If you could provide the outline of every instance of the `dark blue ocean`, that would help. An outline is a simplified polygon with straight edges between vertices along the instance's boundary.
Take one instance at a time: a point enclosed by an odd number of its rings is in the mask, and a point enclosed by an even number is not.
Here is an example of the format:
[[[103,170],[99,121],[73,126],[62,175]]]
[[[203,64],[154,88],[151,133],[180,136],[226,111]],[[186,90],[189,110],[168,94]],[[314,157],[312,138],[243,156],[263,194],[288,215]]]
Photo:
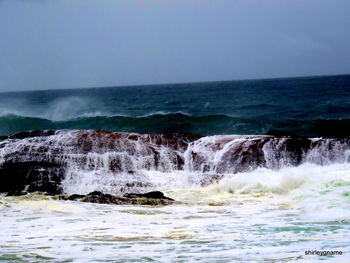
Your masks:
[[[191,133],[207,135],[220,134],[268,134],[277,132],[296,134],[302,136],[348,136],[350,132],[350,75],[337,76],[313,77],[216,82],[118,87],[20,92],[0,93],[0,135],[6,135],[25,130],[50,129],[92,129],[116,131],[146,133]]]

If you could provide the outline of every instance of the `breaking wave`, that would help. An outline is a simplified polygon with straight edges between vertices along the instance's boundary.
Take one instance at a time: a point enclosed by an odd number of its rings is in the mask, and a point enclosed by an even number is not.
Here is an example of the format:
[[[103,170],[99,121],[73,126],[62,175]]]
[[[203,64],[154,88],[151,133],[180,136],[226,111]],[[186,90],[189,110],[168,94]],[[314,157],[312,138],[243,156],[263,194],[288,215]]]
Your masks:
[[[163,133],[187,133],[211,135],[220,134],[273,134],[277,131],[287,134],[296,134],[301,136],[314,137],[318,136],[339,137],[348,136],[350,128],[350,119],[338,119],[290,120],[255,119],[239,118],[223,115],[192,116],[184,113],[168,113],[158,112],[154,114],[136,117],[128,116],[104,116],[95,111],[95,113],[85,114],[77,118],[56,121],[51,119],[21,116],[12,114],[8,114],[0,116],[0,135],[9,135],[19,131],[52,129],[56,130],[63,129],[89,129],[128,132],[165,134]]]

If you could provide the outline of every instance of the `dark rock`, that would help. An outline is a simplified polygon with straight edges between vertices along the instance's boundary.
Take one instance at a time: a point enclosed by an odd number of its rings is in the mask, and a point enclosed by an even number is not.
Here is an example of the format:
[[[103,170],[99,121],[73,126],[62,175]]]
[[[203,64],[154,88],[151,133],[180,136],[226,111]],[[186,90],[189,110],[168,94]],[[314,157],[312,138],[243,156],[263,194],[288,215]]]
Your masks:
[[[8,136],[0,136],[0,141],[8,139]]]
[[[143,194],[129,194],[122,196],[115,196],[108,194],[104,194],[98,191],[94,191],[86,195],[80,195],[76,194],[68,196],[66,195],[60,195],[56,197],[60,200],[66,200],[86,202],[93,203],[105,204],[126,205],[149,205],[153,206],[164,205],[168,205],[176,202],[172,199],[167,197],[161,192],[156,191]]]
[[[104,204],[120,204],[117,199],[118,198],[109,194],[104,194],[100,192],[96,191],[91,193],[90,193],[82,198],[81,197],[80,201],[85,202],[95,203]]]
[[[43,162],[35,162],[5,162],[0,168],[0,175],[1,181],[0,188],[0,192],[9,192],[24,191],[32,192],[39,191],[46,192],[52,194],[56,194],[61,192],[62,190],[59,185],[61,181],[64,177],[64,168],[59,165],[53,163]]]
[[[62,192],[63,191],[61,187],[60,188],[60,184],[52,181],[47,181],[44,179],[39,179],[39,181],[35,182],[30,182],[25,188],[26,191],[29,192],[45,192],[49,194],[58,194]]]
[[[99,191],[93,191],[95,192],[91,192],[87,194],[88,196],[93,195],[97,195],[98,196],[103,195],[103,193]]]
[[[50,136],[55,134],[55,131],[53,130],[34,130],[32,131],[24,131],[16,133],[10,136],[7,137],[10,139],[22,139],[34,137],[43,137]]]
[[[82,198],[86,196],[83,195],[75,194],[68,196],[68,200],[77,200]]]
[[[7,193],[6,192],[6,196],[22,196],[28,194],[28,192],[24,191],[11,191]]]
[[[268,129],[267,135],[269,135],[279,137],[301,137],[296,134],[289,132],[281,130],[270,129],[269,131]]]
[[[266,143],[270,141],[270,138],[266,137],[259,137],[255,140],[243,140],[238,142],[230,147],[223,155],[220,161],[215,168],[215,171],[219,173],[224,173],[230,171],[233,173],[246,172],[250,171],[259,167],[265,167],[265,156],[263,148]],[[207,169],[202,172],[205,172],[209,169]]]
[[[124,197],[129,198],[143,198],[160,199],[165,199],[174,201],[174,200],[165,196],[162,192],[158,191],[151,191],[153,192],[143,193],[145,194],[140,194],[128,193],[123,195]]]
[[[303,153],[309,150],[312,142],[310,139],[299,137],[291,137],[290,139],[286,141],[285,148],[289,153],[290,151],[290,155],[293,159],[291,160],[293,161],[292,164],[295,165],[299,165],[302,161],[302,159]]]

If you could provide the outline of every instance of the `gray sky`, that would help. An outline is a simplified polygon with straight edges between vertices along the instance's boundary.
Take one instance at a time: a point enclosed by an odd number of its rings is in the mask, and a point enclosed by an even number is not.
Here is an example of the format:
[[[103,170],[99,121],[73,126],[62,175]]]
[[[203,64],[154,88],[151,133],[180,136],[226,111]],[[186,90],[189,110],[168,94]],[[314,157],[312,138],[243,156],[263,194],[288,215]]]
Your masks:
[[[0,91],[15,90],[91,87],[159,83],[225,80],[257,78],[350,73],[350,0],[344,0],[89,0],[0,0]]]

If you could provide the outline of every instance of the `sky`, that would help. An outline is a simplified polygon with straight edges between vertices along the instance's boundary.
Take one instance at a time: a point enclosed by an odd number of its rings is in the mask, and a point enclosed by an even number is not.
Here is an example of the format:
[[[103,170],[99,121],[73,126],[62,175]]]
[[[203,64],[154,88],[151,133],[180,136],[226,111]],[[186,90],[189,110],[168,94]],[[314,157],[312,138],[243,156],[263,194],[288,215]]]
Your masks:
[[[227,80],[319,75],[350,74],[350,0],[344,0],[0,0],[0,91],[95,87]]]

